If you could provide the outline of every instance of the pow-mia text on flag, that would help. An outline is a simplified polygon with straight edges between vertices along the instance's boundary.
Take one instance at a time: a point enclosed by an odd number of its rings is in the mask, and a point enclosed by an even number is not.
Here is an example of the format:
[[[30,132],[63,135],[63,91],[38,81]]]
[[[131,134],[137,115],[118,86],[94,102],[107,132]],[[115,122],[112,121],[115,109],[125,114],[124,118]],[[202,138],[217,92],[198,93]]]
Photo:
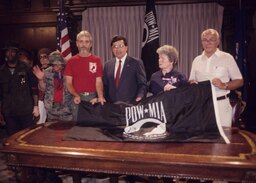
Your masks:
[[[166,135],[166,125],[167,121],[166,119],[164,106],[162,101],[158,102],[149,103],[145,105],[139,105],[128,107],[125,108],[126,124],[126,126],[123,133],[125,137],[127,137],[135,139],[155,139],[164,138]],[[147,132],[142,136],[132,135],[137,131],[141,130],[142,126],[144,126],[151,123],[152,126],[152,124],[158,125],[152,130],[148,132]]]
[[[150,80],[151,75],[159,69],[158,66],[158,56],[156,52],[156,51],[159,46],[159,32],[157,24],[156,14],[155,7],[155,0],[147,0],[146,11],[144,19],[144,28],[143,33],[142,50],[141,57],[142,59],[144,64],[147,77],[147,80]]]
[[[151,11],[145,15],[144,29],[144,33],[142,45],[144,48],[145,44],[146,44],[159,38],[159,33],[157,24],[156,19],[154,15],[153,11]]]

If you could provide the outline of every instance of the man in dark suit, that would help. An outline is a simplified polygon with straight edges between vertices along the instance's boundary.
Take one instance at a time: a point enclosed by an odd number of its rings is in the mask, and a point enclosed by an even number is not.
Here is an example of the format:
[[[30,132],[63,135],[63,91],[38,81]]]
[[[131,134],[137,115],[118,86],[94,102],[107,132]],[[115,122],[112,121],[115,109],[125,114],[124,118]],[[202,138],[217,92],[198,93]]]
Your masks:
[[[128,56],[127,53],[128,48],[127,43],[127,39],[122,36],[116,36],[112,38],[111,44],[112,52],[115,57],[107,62],[104,67],[103,84],[104,82],[104,91],[105,97],[108,102],[115,102],[119,101],[131,103],[139,102],[146,94],[147,90],[146,75],[143,63],[141,60]]]

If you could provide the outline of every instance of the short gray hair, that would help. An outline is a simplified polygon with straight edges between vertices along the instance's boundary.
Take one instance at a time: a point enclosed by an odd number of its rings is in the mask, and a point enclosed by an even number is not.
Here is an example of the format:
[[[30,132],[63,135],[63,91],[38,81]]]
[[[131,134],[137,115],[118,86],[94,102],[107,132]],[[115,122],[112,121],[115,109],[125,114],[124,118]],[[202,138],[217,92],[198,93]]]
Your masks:
[[[77,34],[76,40],[80,39],[79,38],[84,36],[89,38],[90,41],[92,41],[92,36],[88,31],[84,30],[80,32]]]
[[[159,47],[156,52],[159,54],[163,54],[167,56],[169,59],[169,61],[174,63],[174,65],[176,65],[178,61],[178,52],[176,48],[170,45],[164,45],[160,47]]]
[[[213,29],[209,28],[211,29],[208,29],[204,30],[201,34],[201,39],[206,35],[214,35],[219,41],[220,37],[219,34],[217,30]]]

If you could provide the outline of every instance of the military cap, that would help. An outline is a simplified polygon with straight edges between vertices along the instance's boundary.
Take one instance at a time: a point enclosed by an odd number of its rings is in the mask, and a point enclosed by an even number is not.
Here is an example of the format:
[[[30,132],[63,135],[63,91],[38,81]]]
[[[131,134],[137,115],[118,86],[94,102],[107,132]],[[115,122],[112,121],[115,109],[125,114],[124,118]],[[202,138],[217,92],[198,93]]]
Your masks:
[[[59,51],[55,51],[51,53],[50,52],[49,58],[49,62],[51,65],[54,64],[66,64],[66,63],[62,55]]]

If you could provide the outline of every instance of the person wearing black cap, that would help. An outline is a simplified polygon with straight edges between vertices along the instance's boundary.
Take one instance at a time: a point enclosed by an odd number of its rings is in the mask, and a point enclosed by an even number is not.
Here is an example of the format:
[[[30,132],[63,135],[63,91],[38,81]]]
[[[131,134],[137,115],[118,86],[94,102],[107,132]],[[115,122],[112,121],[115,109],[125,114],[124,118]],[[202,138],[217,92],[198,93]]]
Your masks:
[[[13,41],[8,41],[3,49],[5,53],[5,63],[0,68],[0,124],[5,122],[6,126],[7,134],[11,135],[21,130],[31,126],[35,124],[34,119],[39,116],[38,107],[38,86],[37,80],[31,69],[25,64],[19,61],[18,58],[19,44]]]

